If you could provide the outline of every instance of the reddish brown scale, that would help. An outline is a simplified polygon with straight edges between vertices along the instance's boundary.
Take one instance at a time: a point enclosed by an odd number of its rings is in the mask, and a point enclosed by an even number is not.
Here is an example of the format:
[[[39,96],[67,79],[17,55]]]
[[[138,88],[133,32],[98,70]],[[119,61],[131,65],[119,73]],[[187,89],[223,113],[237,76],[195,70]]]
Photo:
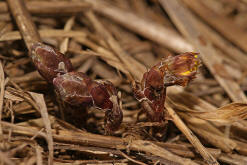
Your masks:
[[[143,108],[147,113],[149,120],[156,122],[160,122],[164,120],[164,105],[166,93],[166,89],[168,86],[177,85],[186,86],[193,78],[194,80],[200,62],[198,58],[198,53],[187,52],[187,53],[172,57],[173,56],[168,56],[167,58],[162,60],[162,61],[151,68],[148,72],[144,73],[141,83],[134,87],[134,92],[135,96],[140,102],[144,101],[148,103],[148,106],[143,104]]]
[[[160,64],[159,62],[159,65],[156,65],[149,70],[148,72],[144,73],[142,81],[142,85],[143,89],[149,87],[151,87],[155,89],[159,89],[163,88],[164,85],[163,82],[164,73],[160,71],[158,67]]]
[[[115,87],[113,92],[110,86],[114,87],[113,86],[113,84],[108,81],[93,81],[93,82],[90,86],[92,87],[89,87],[90,93],[93,99],[94,105],[96,108],[101,109],[111,109],[113,108],[113,104],[111,100],[110,99],[111,96],[117,96],[117,93]]]
[[[97,81],[101,90],[95,90],[95,94],[94,92],[91,92],[94,102],[94,104],[95,106],[104,110],[106,110],[105,115],[105,121],[106,131],[109,132],[116,130],[117,130],[122,122],[123,118],[122,107],[119,106],[121,106],[120,99],[118,96],[117,90],[116,89],[110,81]],[[103,93],[105,97],[101,99],[99,99],[99,96],[102,94],[97,91],[101,91],[103,96]]]
[[[61,53],[49,46],[41,43],[36,43],[32,45],[31,56],[32,60],[40,74],[50,83],[52,83],[53,79],[59,74],[63,74],[72,71],[73,69],[72,65],[69,59],[65,57],[65,55]]]
[[[79,105],[85,103],[89,106],[93,105],[93,102],[92,97],[88,90],[88,84],[92,84],[92,80],[85,74],[80,72],[69,72],[54,78],[53,83],[57,93],[59,94],[61,99],[66,102],[72,105]]]
[[[89,78],[86,74],[79,72],[70,72],[65,74],[60,75],[53,80],[54,87],[62,99],[64,101],[72,105],[82,105],[93,106],[98,109],[105,111],[105,122],[106,130],[109,132],[113,131],[119,128],[123,118],[122,111],[119,105],[121,100],[117,97],[117,93],[116,89],[111,82],[107,81],[94,81]]]

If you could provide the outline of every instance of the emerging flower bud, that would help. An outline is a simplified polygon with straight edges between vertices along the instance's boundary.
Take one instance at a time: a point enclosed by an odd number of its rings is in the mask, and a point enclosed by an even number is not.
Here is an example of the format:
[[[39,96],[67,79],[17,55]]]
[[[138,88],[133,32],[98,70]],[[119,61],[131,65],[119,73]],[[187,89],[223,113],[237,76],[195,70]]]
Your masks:
[[[122,111],[120,107],[120,101],[117,95],[117,91],[111,82],[107,81],[94,81],[89,78],[86,74],[79,72],[69,72],[54,78],[53,83],[56,90],[59,95],[60,95],[61,99],[69,104],[78,106],[80,105],[89,106],[93,106],[98,109],[105,111],[105,128],[108,133],[119,128],[123,118]]]
[[[198,57],[198,53],[188,52],[187,53],[181,54],[174,57],[170,56],[163,60],[159,63],[154,66],[148,71],[144,74],[141,83],[134,85],[133,89],[136,99],[140,102],[142,102],[142,107],[147,113],[149,120],[157,122],[160,122],[164,120],[164,105],[166,94],[166,87],[173,85],[177,85],[186,86],[191,80],[195,78],[198,68],[200,61]]]
[[[63,101],[67,103],[71,108],[69,114],[76,114],[76,119],[80,118],[80,114],[85,112],[80,112],[80,107],[83,110],[88,107],[92,106],[105,112],[105,128],[106,132],[111,132],[118,129],[123,119],[123,116],[121,108],[121,103],[117,93],[116,89],[111,82],[107,81],[94,81],[89,78],[86,74],[79,72],[75,72],[69,59],[65,57],[65,55],[59,52],[51,47],[41,43],[34,43],[31,48],[31,56],[32,60],[40,74],[49,82],[53,84],[55,88],[57,93]]]
[[[59,74],[63,74],[72,71],[73,69],[72,65],[69,59],[65,57],[65,55],[59,52],[51,47],[41,43],[36,43],[32,45],[31,52],[31,56],[32,60],[35,65],[35,66],[39,72],[48,82],[52,83],[53,79]]]
[[[162,65],[161,65],[160,69],[164,71],[164,85],[166,86],[177,85],[186,86],[190,81],[194,79],[197,73],[198,67],[200,65],[200,61],[198,57],[198,53],[189,52],[173,57],[169,57],[161,62]]]

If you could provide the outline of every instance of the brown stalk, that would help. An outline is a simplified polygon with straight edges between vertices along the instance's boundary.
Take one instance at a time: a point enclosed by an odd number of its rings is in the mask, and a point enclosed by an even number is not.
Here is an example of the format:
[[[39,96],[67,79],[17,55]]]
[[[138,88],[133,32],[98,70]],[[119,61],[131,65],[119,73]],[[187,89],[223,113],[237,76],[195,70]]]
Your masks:
[[[28,1],[26,4],[28,11],[33,14],[42,15],[47,15],[66,14],[64,15],[70,14],[74,14],[82,12],[83,10],[87,10],[90,9],[90,4],[83,2],[76,2],[74,1],[73,3],[65,1],[49,2],[51,1]],[[8,5],[5,3],[7,2],[0,2],[0,13],[5,13],[9,12]]]
[[[119,149],[120,154],[127,159],[137,164],[142,165],[148,165],[144,163],[139,161],[135,160],[127,155],[121,151]]]
[[[184,133],[187,138],[191,143],[198,151],[208,164],[215,165],[219,165],[219,163],[217,161],[207,150],[201,143],[197,137],[194,134],[184,123],[173,109],[166,103],[165,102],[165,106],[170,116],[172,117],[173,121],[180,130]]]
[[[241,156],[236,154],[222,154],[219,158],[219,160],[228,164],[239,165],[243,165],[247,164],[247,161],[245,156]]]
[[[236,143],[232,140],[227,137],[224,137],[224,134],[221,132],[211,124],[208,122],[204,120],[187,115],[184,112],[183,114],[179,113],[179,114],[186,122],[191,129],[197,134],[205,139],[211,144],[218,147],[219,148],[223,151],[226,152],[230,152],[234,149],[236,148]]]
[[[43,164],[42,153],[42,148],[37,144],[36,143],[35,147],[37,158],[37,162],[36,160],[37,164],[38,165],[42,165]]]
[[[11,16],[10,15],[6,13],[2,14],[0,12],[0,20],[3,21],[10,21],[11,20]]]
[[[2,120],[3,104],[4,99],[5,85],[5,80],[3,68],[1,60],[0,62],[0,121]],[[3,132],[2,131],[2,127],[0,123],[0,136],[1,136]]]
[[[40,110],[41,116],[43,120],[44,125],[46,129],[48,142],[49,156],[49,164],[52,164],[53,162],[53,153],[54,155],[53,141],[51,128],[51,124],[48,116],[48,113],[46,105],[44,98],[42,94],[32,93],[34,92],[29,92],[29,93],[32,97],[36,103]]]
[[[32,21],[31,21],[32,19],[30,15],[27,10],[23,0],[17,0],[19,1],[13,0],[7,0],[9,6],[12,14],[15,19],[18,26],[21,34],[24,40],[29,51],[31,50],[31,47],[33,43],[41,42],[41,39],[36,27]]]
[[[207,130],[202,129],[197,127],[197,125],[188,124],[188,127],[192,128],[190,129],[192,130],[198,135],[209,143],[212,144],[218,148],[219,148],[223,151],[228,153],[232,152],[232,150],[237,146],[232,145],[231,143],[235,144],[234,143],[234,142],[227,138],[224,138],[224,136],[220,136],[207,131]],[[230,146],[231,145],[233,146]]]
[[[196,156],[193,151],[193,146],[189,144],[180,144],[172,143],[156,142],[152,142],[155,144],[161,147],[165,148],[169,151],[177,155],[188,158],[193,158]],[[40,123],[39,126],[39,127],[43,127],[43,125],[41,120],[40,118],[38,119],[33,119],[32,121],[24,122],[20,125],[27,127],[30,126],[29,122],[34,123],[36,123],[35,125],[38,125],[37,123]],[[221,153],[219,149],[207,148],[211,154],[212,153],[215,157],[218,157],[220,154]],[[63,124],[69,124],[52,116],[50,116],[50,120],[53,122],[52,125],[56,125],[56,122],[63,122]],[[147,126],[154,126],[154,123],[144,122],[146,123],[138,123],[138,127]],[[79,132],[86,133],[86,132],[79,129],[71,128],[69,128],[73,125],[67,125],[66,128],[72,130],[76,132]],[[71,146],[71,148],[76,148],[76,143],[75,145],[71,144],[63,144],[66,145]],[[84,147],[80,146],[81,149],[86,148],[88,147]],[[101,148],[104,149],[106,152],[106,148]],[[160,125],[160,123],[157,123],[157,125]],[[54,147],[56,148],[56,142]],[[101,151],[100,148],[99,150]],[[33,139],[32,137],[31,139]],[[124,140],[123,138],[122,140]]]
[[[59,29],[47,29],[45,30],[39,30],[38,33],[40,34],[41,38],[58,37],[78,37],[83,38],[87,36],[87,34],[82,31],[66,31]],[[7,41],[20,40],[22,39],[21,35],[19,31],[10,31],[12,32],[7,32],[2,34],[0,37],[0,41]]]
[[[192,109],[198,111],[196,112],[206,111],[210,112],[214,111],[217,112],[216,107],[201,99],[187,92],[182,91],[182,90],[177,87],[172,87],[168,88],[168,93],[169,99],[167,100],[169,105],[171,106],[177,110],[182,111],[184,112],[179,112],[179,114],[193,131],[194,128],[198,128],[195,130],[196,134],[197,134],[202,137],[208,138],[207,135],[212,137],[209,141],[211,144],[219,147],[221,146],[223,151],[231,152],[232,149],[234,149],[241,153],[246,155],[247,151],[245,148],[246,147],[244,143],[239,144],[239,141],[233,140],[233,138],[231,138],[225,137],[223,133],[218,131],[220,130],[217,127],[223,126],[222,125],[214,121],[213,125],[207,121],[193,116],[188,116],[188,114],[186,114],[187,108]],[[230,129],[234,132],[237,131],[239,135],[240,134],[246,134],[238,129],[235,130],[235,126],[234,126]],[[203,130],[206,130],[205,134],[202,134]],[[170,100],[172,100],[172,105],[170,101]],[[235,125],[234,122],[233,125]],[[224,143],[221,142],[224,141]],[[177,104],[179,103],[180,105]]]
[[[68,48],[69,38],[67,37],[65,38],[64,38],[60,45],[60,52],[64,54],[67,52]],[[66,23],[64,27],[64,32],[70,31],[71,30],[75,20],[75,17],[74,16],[70,18]]]

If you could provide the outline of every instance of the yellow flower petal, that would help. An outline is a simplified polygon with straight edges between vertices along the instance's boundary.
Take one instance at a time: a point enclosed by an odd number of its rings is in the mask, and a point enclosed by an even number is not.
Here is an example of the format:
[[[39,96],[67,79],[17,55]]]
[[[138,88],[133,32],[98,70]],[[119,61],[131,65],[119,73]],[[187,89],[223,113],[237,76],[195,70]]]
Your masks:
[[[180,74],[181,75],[185,76],[190,74],[191,72],[192,71],[187,71]]]

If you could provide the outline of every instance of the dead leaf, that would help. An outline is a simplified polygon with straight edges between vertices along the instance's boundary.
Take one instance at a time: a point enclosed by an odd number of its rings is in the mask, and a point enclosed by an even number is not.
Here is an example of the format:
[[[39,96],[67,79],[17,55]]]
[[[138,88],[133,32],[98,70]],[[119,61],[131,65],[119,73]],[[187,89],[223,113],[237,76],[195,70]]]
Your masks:
[[[191,110],[186,113],[188,113],[193,116],[198,117],[202,119],[212,121],[216,121],[221,123],[228,124],[241,120],[247,119],[247,104],[245,103],[232,103],[222,107],[215,110],[205,112],[193,111]]]

